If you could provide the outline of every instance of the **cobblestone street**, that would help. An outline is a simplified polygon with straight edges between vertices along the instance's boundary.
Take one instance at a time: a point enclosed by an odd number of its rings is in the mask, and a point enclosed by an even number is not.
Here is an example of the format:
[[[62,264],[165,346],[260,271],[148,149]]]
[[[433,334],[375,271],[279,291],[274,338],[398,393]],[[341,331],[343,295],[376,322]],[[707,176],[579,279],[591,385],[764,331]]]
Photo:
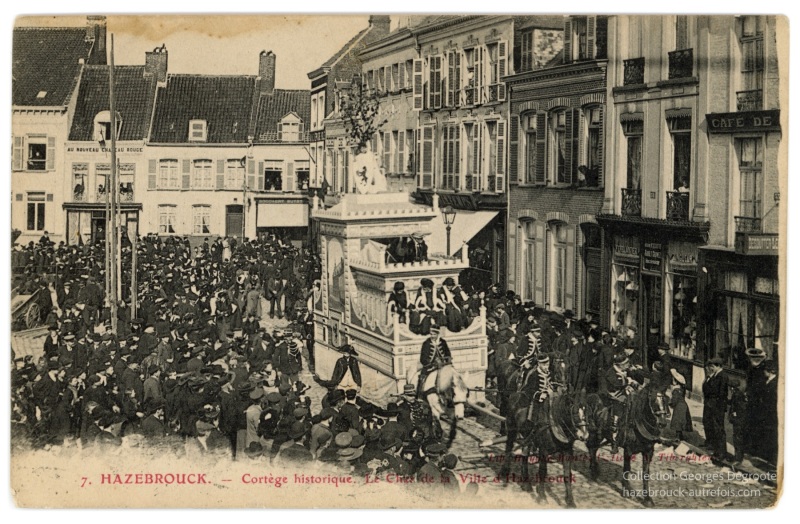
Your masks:
[[[756,481],[728,480],[731,469],[714,466],[706,456],[676,454],[674,448],[657,445],[650,471],[652,478],[649,488],[656,508],[749,508],[770,506],[777,496],[774,488]],[[455,473],[465,475],[461,488],[470,481],[479,480],[479,493],[484,497],[510,507],[564,505],[563,466],[557,461],[548,465],[548,475],[560,481],[546,483],[547,504],[538,504],[535,492],[527,493],[522,484],[521,457],[515,457],[508,483],[503,479],[495,482],[501,468],[505,443],[482,449],[479,443],[499,436],[500,422],[487,415],[480,414],[468,408],[466,418],[459,422],[457,434],[450,451],[460,457]],[[623,496],[622,479],[622,454],[611,456],[608,445],[599,450],[600,474],[598,481],[590,480],[588,454],[584,445],[577,442],[573,458],[574,496],[577,507],[610,508],[643,508],[643,499],[640,492]],[[314,382],[305,360],[300,380],[311,387],[309,393],[313,408],[319,407],[326,390]],[[641,490],[641,456],[636,456],[632,463],[631,490]],[[265,318],[261,324],[270,329],[288,327],[289,323],[283,320]],[[529,465],[529,475],[538,474],[538,462]],[[446,421],[443,425],[445,434],[450,430]]]

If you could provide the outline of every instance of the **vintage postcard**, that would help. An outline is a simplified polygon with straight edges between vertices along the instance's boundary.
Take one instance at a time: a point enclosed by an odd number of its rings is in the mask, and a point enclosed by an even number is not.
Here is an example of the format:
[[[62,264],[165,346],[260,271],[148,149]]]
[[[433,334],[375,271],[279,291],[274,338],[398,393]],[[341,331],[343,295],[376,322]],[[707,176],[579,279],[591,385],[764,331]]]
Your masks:
[[[768,508],[777,504],[782,487],[788,141],[788,19],[773,15],[368,15],[185,15],[20,16],[13,26],[11,189],[11,489],[16,505],[28,508]]]

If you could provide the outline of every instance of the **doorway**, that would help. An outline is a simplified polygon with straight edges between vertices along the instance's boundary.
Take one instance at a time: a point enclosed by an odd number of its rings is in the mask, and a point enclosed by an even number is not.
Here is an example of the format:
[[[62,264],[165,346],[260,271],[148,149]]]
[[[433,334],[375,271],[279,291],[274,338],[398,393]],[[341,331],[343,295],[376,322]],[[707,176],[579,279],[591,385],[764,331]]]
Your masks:
[[[643,327],[645,335],[644,339],[646,346],[646,350],[644,353],[646,357],[645,365],[647,370],[651,369],[653,363],[658,359],[657,344],[662,341],[663,300],[662,291],[662,277],[658,275],[654,275],[642,274],[642,282],[644,290],[642,308]]]
[[[226,208],[226,237],[243,237],[243,205],[228,205]]]

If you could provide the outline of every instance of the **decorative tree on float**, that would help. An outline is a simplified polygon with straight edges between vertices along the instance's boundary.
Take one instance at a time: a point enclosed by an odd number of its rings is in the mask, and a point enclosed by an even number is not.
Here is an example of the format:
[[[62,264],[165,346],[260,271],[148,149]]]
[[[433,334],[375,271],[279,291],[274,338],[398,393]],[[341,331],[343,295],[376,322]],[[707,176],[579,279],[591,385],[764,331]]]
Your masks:
[[[386,191],[387,187],[385,175],[381,169],[377,152],[369,152],[369,145],[373,137],[388,120],[382,116],[379,96],[376,90],[368,88],[362,85],[360,77],[354,76],[349,88],[341,90],[338,94],[340,98],[340,111],[345,129],[349,136],[351,144],[354,148],[353,170],[356,175],[356,188],[359,193],[365,194]]]

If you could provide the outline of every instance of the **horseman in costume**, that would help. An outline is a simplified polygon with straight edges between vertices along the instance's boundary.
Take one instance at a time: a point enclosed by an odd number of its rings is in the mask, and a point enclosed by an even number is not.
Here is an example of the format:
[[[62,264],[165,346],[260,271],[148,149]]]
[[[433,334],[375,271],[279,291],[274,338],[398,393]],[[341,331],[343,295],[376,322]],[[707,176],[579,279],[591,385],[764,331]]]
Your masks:
[[[541,353],[535,358],[536,366],[532,368],[534,359],[530,358],[523,363],[523,371],[527,367],[530,371],[524,371],[522,381],[522,391],[527,393],[532,400],[528,413],[528,420],[535,423],[535,425],[546,424],[547,418],[547,412],[553,392],[553,387],[551,383],[551,364],[549,355]]]
[[[420,358],[421,369],[418,381],[418,391],[421,397],[425,393],[423,390],[424,384],[428,376],[432,373],[437,372],[443,367],[451,363],[452,357],[447,342],[441,336],[440,328],[438,324],[432,323],[430,330],[430,336],[423,343]]]
[[[611,439],[612,453],[618,453],[618,431],[626,422],[627,414],[630,406],[629,397],[643,385],[644,379],[640,374],[631,369],[631,365],[627,355],[619,354],[614,359],[614,363],[611,369],[605,371],[601,379],[601,389],[609,403],[611,411]]]

